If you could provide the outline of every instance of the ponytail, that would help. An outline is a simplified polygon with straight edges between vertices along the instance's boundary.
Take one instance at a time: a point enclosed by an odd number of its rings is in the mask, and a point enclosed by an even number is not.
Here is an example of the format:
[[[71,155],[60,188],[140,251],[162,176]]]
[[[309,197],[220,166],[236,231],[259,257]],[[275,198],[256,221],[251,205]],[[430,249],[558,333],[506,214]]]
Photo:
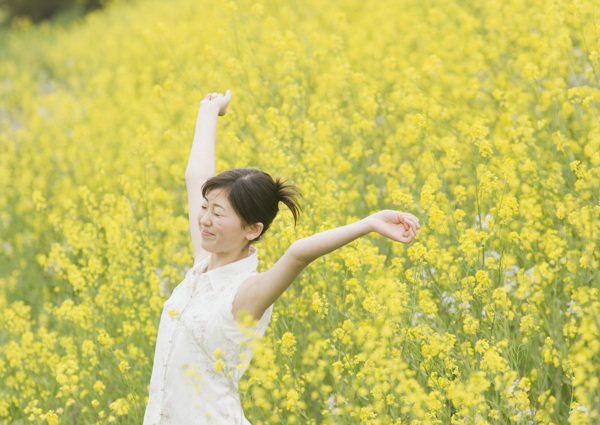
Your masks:
[[[276,184],[279,201],[288,207],[292,214],[294,219],[294,224],[296,225],[299,216],[301,212],[301,207],[299,201],[301,195],[298,188],[294,185],[290,184],[283,180],[278,176],[275,183]]]

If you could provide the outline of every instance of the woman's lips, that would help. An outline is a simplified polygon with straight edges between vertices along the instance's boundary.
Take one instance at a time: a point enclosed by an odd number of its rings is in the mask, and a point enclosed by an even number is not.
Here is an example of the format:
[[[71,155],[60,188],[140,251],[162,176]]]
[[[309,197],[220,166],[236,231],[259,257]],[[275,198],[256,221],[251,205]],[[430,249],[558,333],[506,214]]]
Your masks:
[[[213,234],[209,232],[204,229],[201,230],[201,235],[204,236],[213,236]]]

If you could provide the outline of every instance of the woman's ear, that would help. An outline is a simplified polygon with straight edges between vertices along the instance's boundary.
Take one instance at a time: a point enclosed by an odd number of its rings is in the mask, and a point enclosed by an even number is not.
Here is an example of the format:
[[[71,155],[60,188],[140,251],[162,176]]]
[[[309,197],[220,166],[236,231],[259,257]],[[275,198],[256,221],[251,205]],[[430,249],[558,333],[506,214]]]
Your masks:
[[[251,241],[259,237],[263,229],[263,223],[258,222],[253,224],[249,225],[246,226],[246,232],[247,230],[246,238]]]

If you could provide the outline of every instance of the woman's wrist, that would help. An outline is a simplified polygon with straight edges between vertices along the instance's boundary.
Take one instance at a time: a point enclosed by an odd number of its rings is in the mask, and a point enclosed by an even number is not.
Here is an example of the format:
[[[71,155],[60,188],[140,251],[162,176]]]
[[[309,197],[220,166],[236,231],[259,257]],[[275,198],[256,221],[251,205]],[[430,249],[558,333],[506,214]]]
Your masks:
[[[214,115],[218,116],[219,111],[219,107],[217,105],[210,103],[202,103],[201,101],[200,105],[199,114],[207,114]]]
[[[370,215],[359,221],[363,223],[364,235],[366,235],[370,233],[375,231],[375,229],[373,223],[374,220],[373,215]]]

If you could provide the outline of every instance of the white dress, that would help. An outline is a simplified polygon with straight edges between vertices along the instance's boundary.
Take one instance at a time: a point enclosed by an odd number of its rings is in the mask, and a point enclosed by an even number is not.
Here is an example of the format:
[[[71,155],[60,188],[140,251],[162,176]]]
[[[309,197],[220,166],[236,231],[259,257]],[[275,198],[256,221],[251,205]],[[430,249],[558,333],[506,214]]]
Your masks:
[[[238,391],[238,383],[253,355],[250,341],[263,336],[270,320],[273,306],[269,306],[256,326],[242,330],[235,321],[231,311],[232,303],[238,288],[249,277],[255,275],[258,262],[256,249],[251,246],[249,257],[204,273],[210,257],[193,266],[165,303],[159,326],[148,400],[143,425],[206,425],[210,424],[229,425],[250,425],[243,413]]]

